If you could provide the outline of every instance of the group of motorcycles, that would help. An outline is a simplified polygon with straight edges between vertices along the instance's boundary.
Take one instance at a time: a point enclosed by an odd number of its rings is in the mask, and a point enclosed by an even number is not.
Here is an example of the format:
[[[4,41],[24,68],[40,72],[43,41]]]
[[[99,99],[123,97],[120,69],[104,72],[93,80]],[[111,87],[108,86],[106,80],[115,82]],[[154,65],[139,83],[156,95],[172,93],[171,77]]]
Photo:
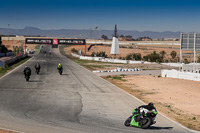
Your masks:
[[[31,74],[31,69],[29,67],[25,66],[24,73],[24,74],[26,81],[29,81]],[[63,71],[62,64],[61,66],[60,62],[57,68],[59,74],[62,75]],[[39,74],[40,72],[40,68],[41,68],[38,62],[35,66],[36,74]]]

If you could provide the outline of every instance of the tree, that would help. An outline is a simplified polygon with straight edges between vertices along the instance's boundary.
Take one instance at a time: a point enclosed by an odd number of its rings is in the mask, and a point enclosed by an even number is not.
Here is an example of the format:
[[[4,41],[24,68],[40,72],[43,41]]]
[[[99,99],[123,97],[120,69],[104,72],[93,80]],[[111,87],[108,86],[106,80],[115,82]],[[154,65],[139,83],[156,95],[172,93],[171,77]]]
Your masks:
[[[102,35],[101,38],[105,40],[109,39],[108,38],[106,35]]]
[[[176,51],[172,51],[170,54],[173,59],[176,57],[177,53]]]
[[[121,36],[120,34],[120,37],[124,37],[123,33]]]
[[[141,54],[139,53],[131,53],[126,56],[126,60],[133,60],[133,59],[137,60],[141,60]]]
[[[162,60],[163,60],[166,53],[164,50],[160,52],[160,53]]]
[[[155,50],[154,52],[143,57],[144,62],[145,61],[158,62],[162,62],[162,58],[159,53],[158,55]]]

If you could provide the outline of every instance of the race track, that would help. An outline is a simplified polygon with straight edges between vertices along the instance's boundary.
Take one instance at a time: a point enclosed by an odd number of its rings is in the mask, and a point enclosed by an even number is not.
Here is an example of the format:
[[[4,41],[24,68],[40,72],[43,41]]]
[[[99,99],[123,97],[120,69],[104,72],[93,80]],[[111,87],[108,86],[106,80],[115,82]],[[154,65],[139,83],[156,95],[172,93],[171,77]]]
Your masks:
[[[28,133],[141,133],[155,133],[159,132],[166,133],[188,133],[190,131],[166,118],[160,114],[157,117],[157,123],[147,130],[131,127],[125,127],[124,122],[131,114],[133,108],[143,104],[142,102],[101,78],[85,69],[59,53],[58,49],[52,49],[52,55],[41,53],[37,54],[27,62],[10,73],[0,79],[0,127]],[[29,66],[32,70],[32,74],[29,82],[26,82],[23,74],[23,70],[25,65]],[[34,70],[34,66],[37,62],[41,63],[41,72],[38,76]],[[63,64],[63,75],[59,75],[56,68],[58,63]],[[45,46],[42,48],[48,50],[50,46]]]

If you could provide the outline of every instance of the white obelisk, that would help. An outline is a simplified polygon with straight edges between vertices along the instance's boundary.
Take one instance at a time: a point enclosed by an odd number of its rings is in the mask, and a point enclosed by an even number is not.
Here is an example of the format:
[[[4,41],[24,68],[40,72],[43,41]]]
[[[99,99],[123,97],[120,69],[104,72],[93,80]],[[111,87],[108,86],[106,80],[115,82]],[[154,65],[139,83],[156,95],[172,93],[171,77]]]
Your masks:
[[[115,25],[114,36],[113,37],[111,49],[110,54],[116,56],[118,54],[120,54],[119,43],[117,35],[117,25]]]

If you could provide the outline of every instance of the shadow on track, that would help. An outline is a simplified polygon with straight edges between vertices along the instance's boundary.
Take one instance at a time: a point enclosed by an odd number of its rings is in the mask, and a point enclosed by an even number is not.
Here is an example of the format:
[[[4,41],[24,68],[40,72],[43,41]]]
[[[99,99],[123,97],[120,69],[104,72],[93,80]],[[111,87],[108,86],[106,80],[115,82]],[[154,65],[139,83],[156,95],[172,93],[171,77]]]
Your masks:
[[[69,74],[61,74],[64,75],[71,75]]]
[[[27,82],[41,82],[43,81],[37,80],[30,80]]]
[[[154,130],[161,130],[165,129],[168,130],[174,128],[172,127],[161,127],[153,126],[149,126],[151,127],[147,129]]]
[[[33,74],[36,75],[48,75],[45,73],[40,73],[38,74]]]

